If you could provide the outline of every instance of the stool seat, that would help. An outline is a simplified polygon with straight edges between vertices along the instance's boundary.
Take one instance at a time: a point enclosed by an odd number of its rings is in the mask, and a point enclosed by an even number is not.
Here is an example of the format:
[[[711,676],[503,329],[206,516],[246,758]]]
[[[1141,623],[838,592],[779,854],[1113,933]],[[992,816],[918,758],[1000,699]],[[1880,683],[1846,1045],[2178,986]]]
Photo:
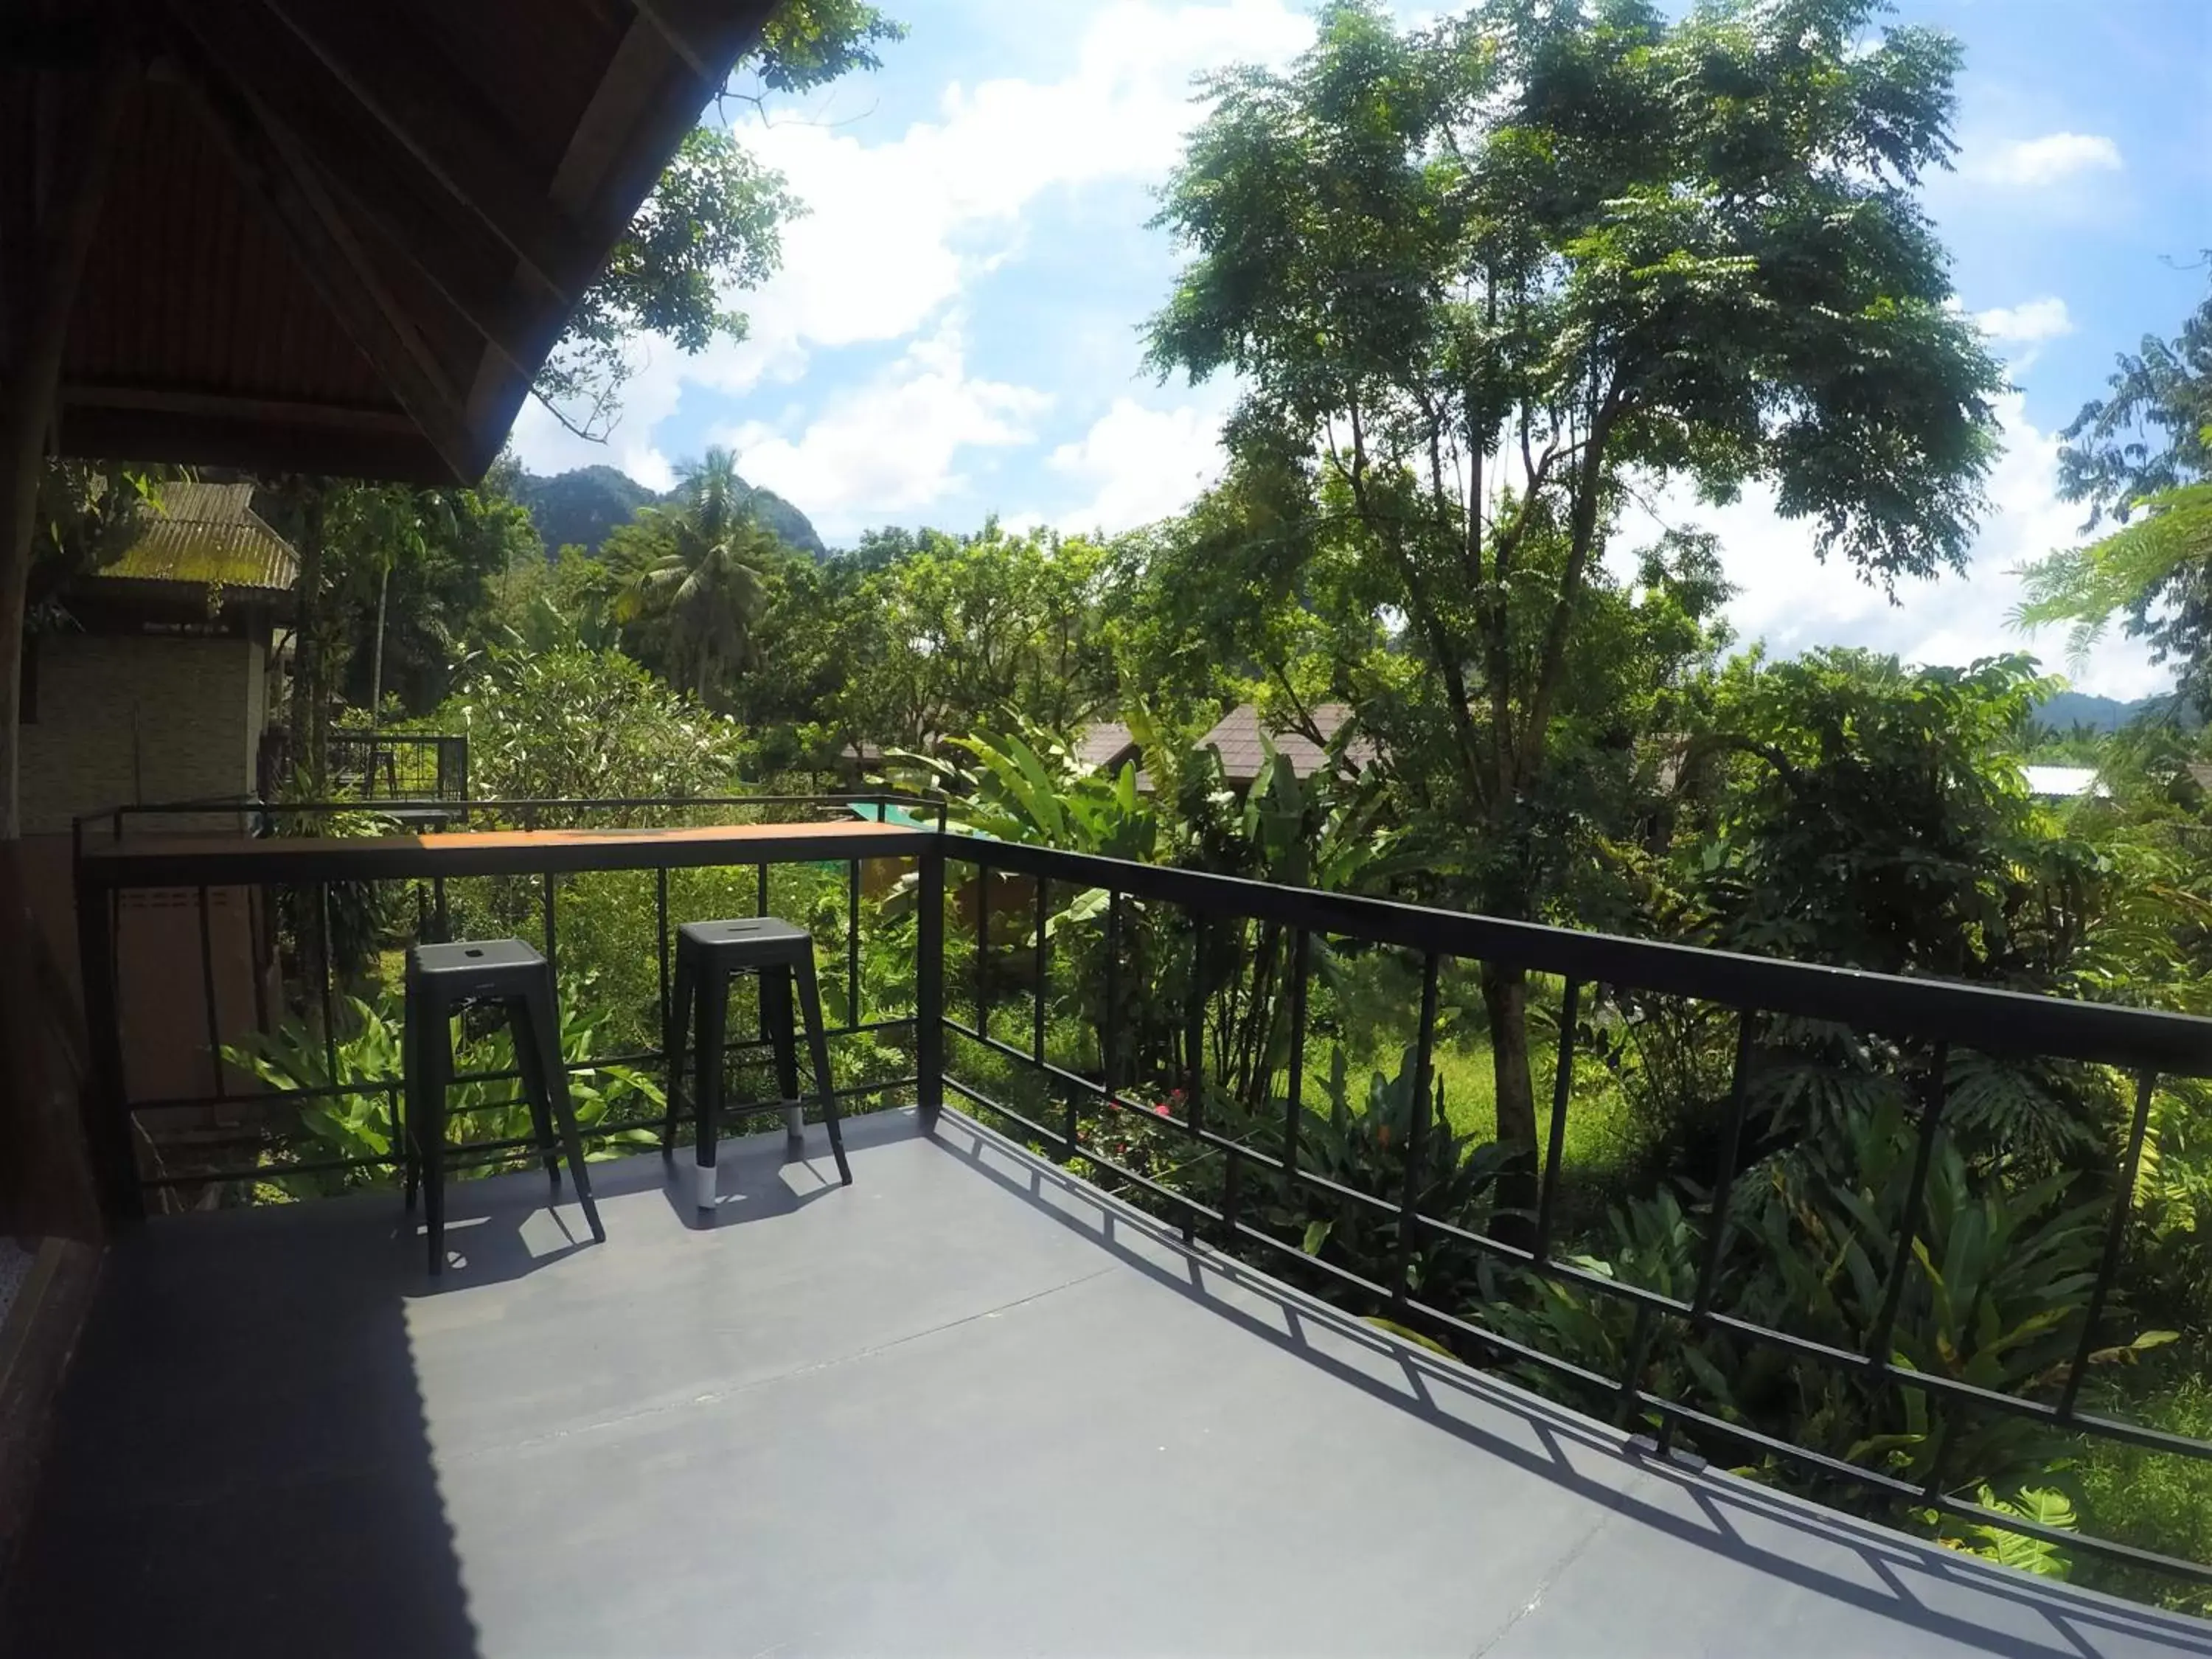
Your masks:
[[[592,1194],[560,1044],[556,992],[551,966],[541,953],[521,940],[511,939],[415,945],[406,954],[404,1165],[406,1208],[412,1211],[418,1181],[424,1197],[429,1273],[443,1269],[443,1170],[447,1093],[455,1069],[448,1024],[456,1012],[470,1005],[497,1004],[507,1017],[515,1066],[532,1120],[533,1140],[556,1193],[563,1153],[593,1237],[604,1243],[605,1232]]]
[[[684,923],[678,929],[679,946],[708,951],[725,959],[756,956],[777,961],[787,961],[802,950],[811,954],[812,941],[807,930],[775,916]],[[728,965],[743,965],[732,960]]]
[[[508,986],[523,985],[548,968],[546,959],[538,951],[520,939],[479,940],[414,945],[407,952],[406,970],[409,984],[421,983],[449,1000],[459,1001],[503,994]]]
[[[735,975],[750,971],[759,975],[763,1034],[774,1052],[779,1099],[744,1109],[756,1111],[781,1110],[794,1141],[803,1133],[793,998],[795,994],[811,1059],[815,1085],[842,1184],[851,1184],[821,1011],[811,936],[805,928],[774,916],[690,921],[678,927],[670,1024],[663,1042],[667,1068],[666,1112],[662,1137],[663,1152],[672,1152],[682,1109],[681,1090],[687,1046],[694,1048],[695,1194],[700,1209],[714,1205],[716,1142],[722,1114],[729,983]]]

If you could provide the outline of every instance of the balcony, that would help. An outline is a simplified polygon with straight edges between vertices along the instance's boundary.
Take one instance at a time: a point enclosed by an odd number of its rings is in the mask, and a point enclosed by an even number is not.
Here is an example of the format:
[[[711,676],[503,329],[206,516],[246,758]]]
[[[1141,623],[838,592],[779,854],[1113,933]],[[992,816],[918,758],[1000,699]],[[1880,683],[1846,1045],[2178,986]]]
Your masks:
[[[1702,1331],[1913,1396],[1951,1428],[2014,1419],[2203,1458],[2212,1447],[2096,1415],[2075,1386],[1996,1389],[1902,1364],[1885,1328],[1855,1352],[1729,1302],[1722,1228],[1688,1285],[1658,1290],[1571,1254],[1556,1109],[1529,1212],[1516,1228],[1424,1209],[1445,1121],[1433,1110],[1439,979],[1455,961],[1510,960],[1559,991],[1554,1098],[1568,1106],[1585,1008],[1642,991],[1754,1022],[1818,1018],[1923,1047],[2123,1069],[2140,1084],[2106,1195],[2127,1190],[2158,1077],[2212,1072],[2205,1022],[1611,939],[942,834],[921,803],[839,803],[629,804],[571,817],[626,826],[325,842],[91,841],[78,866],[100,1144],[113,1212],[168,1211],[122,1229],[64,1395],[41,1500],[0,1619],[9,1651],[438,1652],[886,1651],[2212,1653],[2212,1627],[1966,1558],[1876,1523],[1884,1504],[2039,1530],[1949,1480],[1772,1438],[1672,1381],[1656,1356]],[[717,1209],[702,1218],[657,1150],[594,1165],[609,1239],[599,1247],[532,1171],[453,1184],[447,1273],[433,1282],[375,1152],[331,1160],[296,1132],[315,1100],[388,1101],[396,1074],[248,1091],[217,1054],[238,1008],[208,1007],[211,1093],[152,1098],[128,1085],[134,990],[107,919],[118,893],[256,893],[246,913],[301,924],[272,999],[313,1006],[330,988],[299,980],[334,886],[386,883],[399,921],[434,935],[455,912],[531,916],[577,998],[589,994],[561,934],[583,881],[632,883],[650,954],[714,882],[781,909],[804,876],[836,1024],[849,1121],[855,1185],[837,1188],[818,1126],[794,1156],[779,1136],[726,1146]],[[1416,991],[1403,1187],[1382,1194],[1341,1179],[1295,1110],[1325,948],[1403,953]],[[1910,1313],[1946,1103],[1937,1064],[1887,1237],[1866,1239],[1891,1324]],[[1504,1313],[1538,1280],[1618,1305],[1632,1321],[1632,1352],[1611,1375],[1530,1340]],[[1293,1036],[1261,1084],[1274,1133],[1207,1078],[1224,1032],[1264,1000]],[[2108,1331],[2124,1227],[2114,1205],[2063,1346],[2081,1363]],[[1367,1258],[1312,1250],[1282,1212],[1302,1194],[1382,1241]],[[1822,1480],[1865,1511],[1850,1516],[1723,1471],[1746,1462]],[[1741,1040],[1713,1186],[1726,1191],[1747,1112]],[[640,1096],[592,1125],[611,1153],[658,1130]],[[2200,1579],[2206,1567],[2067,1533],[2068,1548]],[[1247,969],[1267,938],[1280,977],[1227,981],[1199,970],[1235,940]],[[1445,1245],[1493,1269],[1481,1295],[1436,1289]],[[860,970],[872,927],[912,973],[902,997]],[[653,1073],[650,1050],[572,1058],[578,1076]],[[344,1195],[198,1211],[211,1197],[297,1195],[320,1180]],[[495,1134],[463,1151],[496,1169],[516,1156]],[[1070,1048],[1068,1009],[1095,1014],[1086,1050]],[[1529,1391],[1549,1376],[1582,1411]]]

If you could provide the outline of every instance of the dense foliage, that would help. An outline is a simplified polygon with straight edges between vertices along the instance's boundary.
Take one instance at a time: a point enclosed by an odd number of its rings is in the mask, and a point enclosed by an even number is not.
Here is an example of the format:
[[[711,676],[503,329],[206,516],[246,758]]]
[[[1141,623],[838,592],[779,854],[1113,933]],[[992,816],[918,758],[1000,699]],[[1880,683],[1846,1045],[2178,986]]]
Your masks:
[[[465,733],[481,801],[702,798],[880,781],[942,791],[957,827],[1004,841],[2018,991],[2212,1012],[2212,737],[2180,720],[2053,734],[2033,719],[2056,686],[2024,655],[1923,666],[1851,649],[1734,653],[1715,538],[1627,531],[1634,496],[1679,482],[1719,500],[1758,480],[1874,584],[1939,576],[1961,563],[1990,453],[1996,370],[1958,308],[1916,187],[1948,154],[1955,48],[1929,30],[1879,29],[1865,1],[1564,7],[1509,0],[1407,29],[1376,5],[1337,0],[1289,69],[1219,76],[1161,210],[1190,258],[1148,335],[1155,368],[1240,377],[1226,477],[1178,515],[1122,537],[884,527],[839,552],[799,544],[717,450],[549,550],[502,471],[474,493],[274,479],[264,501],[308,559],[294,721],[306,782],[320,782],[317,728],[340,711]],[[1433,1045],[1417,1041],[1425,966],[1408,952],[1000,874],[953,878],[947,918],[954,1074],[1024,1115],[1033,1146],[1164,1215],[1180,1193],[1222,1214],[1231,1175],[1193,1123],[1272,1159],[1294,1142],[1316,1187],[1243,1165],[1242,1215],[1282,1246],[1282,1271],[1373,1317],[1395,1279],[1450,1317],[1416,1334],[1607,1414],[1618,1396],[1468,1335],[1479,1328],[1705,1413],[1694,1449],[2014,1565],[2172,1597],[2003,1518],[2198,1556],[2212,1548],[2212,1470],[1796,1358],[1709,1320],[1644,1320],[1603,1283],[1693,1295],[1749,1321],[1936,1376],[2203,1435],[2212,1425],[2212,1090],[2171,1082],[2150,1094],[2132,1188],[2115,1181],[2137,1095],[2105,1067],[1998,1059],[1798,1018],[1755,1018],[1623,986],[1565,987],[1498,963],[1438,963]],[[2068,434],[2067,485],[2115,535],[2032,573],[2028,620],[2127,621],[2203,696],[2208,307],[2171,344],[2150,340]],[[556,909],[569,1049],[595,1121],[646,1123],[662,1103],[650,1055],[660,1042],[659,896],[649,872],[450,883],[454,929],[534,935]],[[301,1109],[296,1130],[337,1158],[385,1155],[397,958],[427,900],[348,890],[331,942],[289,916],[289,1004],[231,1061],[275,1089],[373,1088]],[[771,264],[781,186],[722,142],[690,148],[580,325],[563,397],[611,396],[635,328],[697,343],[737,326],[710,272],[750,278]],[[915,880],[806,866],[672,873],[671,915],[776,911],[814,932],[833,1019],[898,1019],[915,1002]],[[868,64],[893,30],[867,5],[820,0],[781,10],[758,70],[765,90],[799,88]],[[1973,1521],[1854,1492],[1713,1424],[1982,1500]],[[1266,749],[1252,777],[1197,739],[1239,703],[1320,758]],[[836,1045],[840,1081],[873,1090],[912,1071],[909,1038],[867,1030]],[[1516,1271],[1488,1243],[1528,1242],[1547,1131],[1550,1249],[1591,1277],[1565,1284]],[[134,502],[80,489],[56,539],[95,560]],[[2115,1203],[2124,1265],[2080,1377],[2073,1357]],[[2038,797],[2022,767],[2059,752],[2098,769],[2089,793]],[[753,806],[639,808],[623,822],[676,824]],[[311,986],[326,947],[341,985],[328,1030]],[[1893,1222],[1917,1182],[1921,1224],[1901,1251]],[[496,1084],[468,1100],[493,1122],[514,1108]],[[1553,1097],[1547,1060],[1570,1042],[1578,1063]],[[544,807],[522,822],[600,822],[591,809]],[[1401,1232],[1405,1194],[1447,1228]]]

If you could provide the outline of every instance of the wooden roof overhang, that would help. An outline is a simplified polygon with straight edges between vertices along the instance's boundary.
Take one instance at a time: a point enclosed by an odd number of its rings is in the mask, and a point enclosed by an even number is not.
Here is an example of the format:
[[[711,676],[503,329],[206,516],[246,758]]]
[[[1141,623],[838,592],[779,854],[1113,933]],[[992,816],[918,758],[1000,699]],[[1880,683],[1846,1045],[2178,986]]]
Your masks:
[[[497,455],[538,369],[683,137],[757,34],[772,0],[26,0],[0,19],[0,313],[15,350],[38,313],[41,240],[104,120],[111,138],[88,252],[71,301],[54,410],[53,445],[63,455],[319,472],[429,483],[475,482]]]

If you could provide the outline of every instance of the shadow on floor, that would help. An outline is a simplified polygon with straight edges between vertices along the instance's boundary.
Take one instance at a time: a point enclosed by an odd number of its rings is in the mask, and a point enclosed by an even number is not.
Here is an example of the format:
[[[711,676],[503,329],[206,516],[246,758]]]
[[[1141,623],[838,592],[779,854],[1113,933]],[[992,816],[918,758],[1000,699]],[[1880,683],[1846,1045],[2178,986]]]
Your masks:
[[[1213,1250],[1187,1251],[1177,1231],[950,1109],[931,1133],[939,1144],[999,1187],[1093,1241],[1151,1279],[1365,1393],[1621,1516],[1790,1585],[1879,1613],[1911,1630],[1996,1654],[2073,1659],[2152,1644],[2160,1653],[2212,1656],[2212,1632],[2201,1623],[1996,1568],[1741,1480],[1636,1457],[1620,1434],[1508,1383],[1391,1338],[1372,1325]],[[2013,1613],[1999,1629],[1986,1616],[1993,1601]]]
[[[0,1597],[0,1653],[20,1656],[247,1654],[466,1656],[479,1650],[437,1481],[409,1334],[408,1305],[454,1290],[520,1277],[592,1244],[576,1208],[515,1202],[505,1182],[543,1182],[535,1173],[449,1186],[448,1270],[435,1281],[424,1273],[422,1236],[393,1192],[324,1201],[331,1224],[301,1224],[304,1206],[152,1221],[115,1243],[59,1404],[29,1523]],[[389,1206],[391,1225],[361,1225],[367,1206]],[[234,1293],[210,1297],[207,1285],[227,1280]]]

